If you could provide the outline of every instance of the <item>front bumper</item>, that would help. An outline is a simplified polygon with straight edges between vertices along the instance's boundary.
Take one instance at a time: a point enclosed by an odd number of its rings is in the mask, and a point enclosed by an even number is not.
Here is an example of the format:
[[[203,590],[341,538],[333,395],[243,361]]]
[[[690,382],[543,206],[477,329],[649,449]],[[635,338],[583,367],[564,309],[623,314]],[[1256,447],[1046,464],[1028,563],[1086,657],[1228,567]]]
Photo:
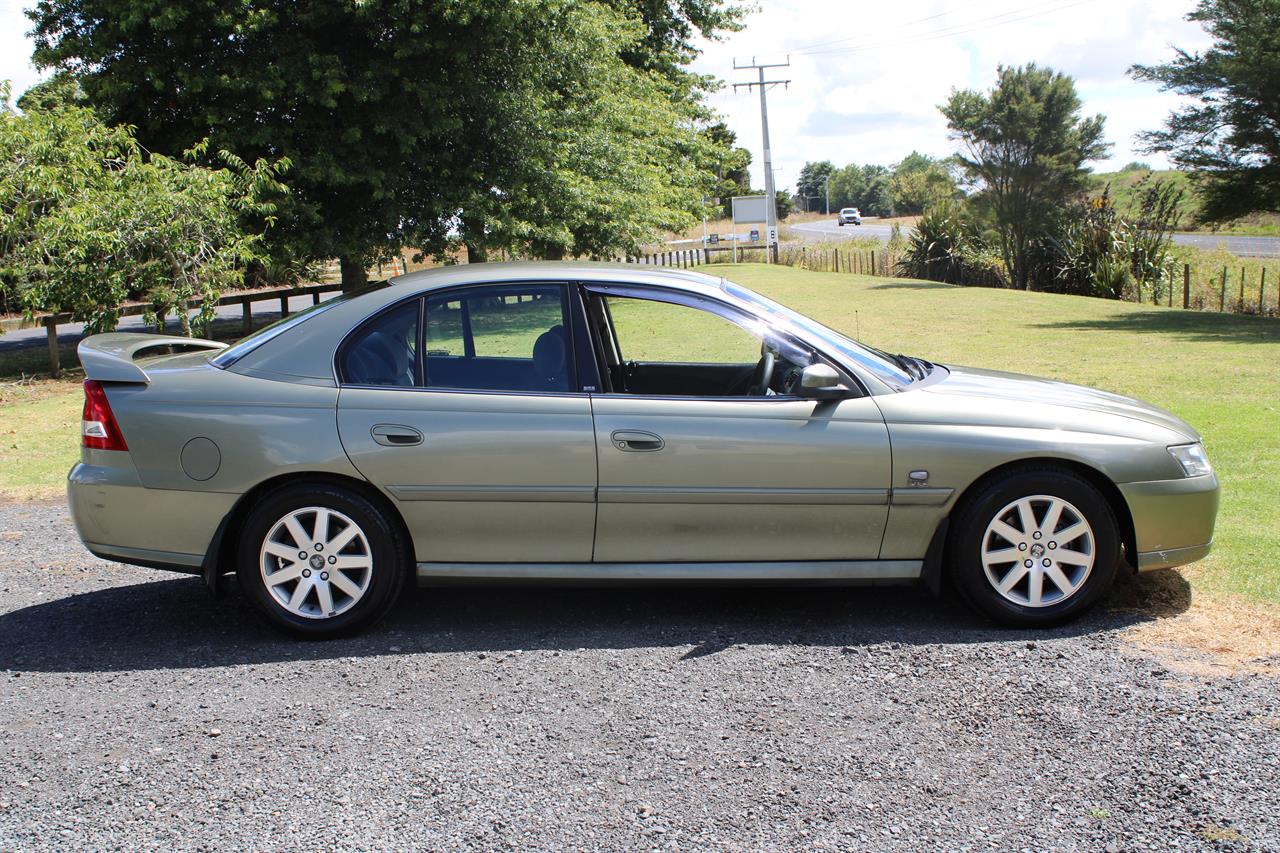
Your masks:
[[[135,468],[124,459],[120,464],[105,465],[77,463],[68,474],[68,502],[74,526],[88,550],[99,557],[125,563],[198,574],[218,525],[234,505],[236,495],[222,493],[156,489],[145,488],[140,482]],[[117,456],[115,451],[96,451],[94,457]]]
[[[1189,564],[1206,556],[1211,549],[1220,497],[1220,485],[1214,473],[1198,477],[1122,484],[1117,485],[1128,504],[1133,521],[1137,550],[1137,569],[1146,571]]]

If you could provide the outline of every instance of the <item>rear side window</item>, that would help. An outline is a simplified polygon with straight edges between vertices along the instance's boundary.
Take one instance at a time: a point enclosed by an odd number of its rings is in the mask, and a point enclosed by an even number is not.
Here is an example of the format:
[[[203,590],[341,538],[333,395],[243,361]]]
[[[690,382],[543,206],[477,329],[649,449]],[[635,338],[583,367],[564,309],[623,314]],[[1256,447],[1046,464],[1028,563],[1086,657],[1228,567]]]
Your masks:
[[[480,286],[426,296],[424,344],[425,383],[428,388],[481,390],[565,392],[573,388],[573,354],[565,288],[557,284],[508,284]]]
[[[344,381],[355,385],[410,387],[420,384],[420,366],[418,356],[418,336],[420,300],[413,300],[383,313],[361,327],[345,345],[341,361],[341,368]]]

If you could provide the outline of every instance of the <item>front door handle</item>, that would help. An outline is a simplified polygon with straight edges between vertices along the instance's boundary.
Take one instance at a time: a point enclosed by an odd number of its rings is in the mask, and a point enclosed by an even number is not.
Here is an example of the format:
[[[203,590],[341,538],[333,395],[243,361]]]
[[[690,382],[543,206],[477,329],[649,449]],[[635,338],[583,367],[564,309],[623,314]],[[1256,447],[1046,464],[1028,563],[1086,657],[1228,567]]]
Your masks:
[[[631,430],[618,430],[611,433],[611,440],[614,447],[619,450],[630,452],[649,452],[662,450],[666,442],[659,436],[650,432]]]
[[[424,440],[421,432],[411,427],[393,424],[377,424],[371,428],[371,435],[376,443],[386,446],[411,446],[421,444]]]

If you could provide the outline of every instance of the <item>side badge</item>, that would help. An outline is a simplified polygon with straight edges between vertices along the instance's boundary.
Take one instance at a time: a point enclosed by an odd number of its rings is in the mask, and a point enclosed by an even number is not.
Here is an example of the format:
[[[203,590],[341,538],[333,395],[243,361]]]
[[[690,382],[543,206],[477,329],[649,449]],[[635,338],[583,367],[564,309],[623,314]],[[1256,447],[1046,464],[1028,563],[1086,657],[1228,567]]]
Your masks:
[[[909,472],[908,477],[908,485],[912,487],[919,487],[926,486],[928,482],[929,474],[927,470],[920,469]]]

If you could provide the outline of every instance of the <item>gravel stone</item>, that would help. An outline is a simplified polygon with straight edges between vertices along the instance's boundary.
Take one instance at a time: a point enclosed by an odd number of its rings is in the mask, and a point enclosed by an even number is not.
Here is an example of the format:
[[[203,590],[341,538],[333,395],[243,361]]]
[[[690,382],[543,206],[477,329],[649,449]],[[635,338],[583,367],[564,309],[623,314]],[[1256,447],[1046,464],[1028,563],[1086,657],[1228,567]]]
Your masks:
[[[1149,616],[1116,608],[1042,634],[995,628],[953,600],[892,589],[594,589],[453,588],[415,591],[382,623],[360,637],[326,642],[293,641],[264,626],[235,591],[224,601],[211,600],[199,579],[96,560],[83,550],[61,505],[0,504],[0,850],[148,849],[249,851],[258,849],[711,850],[990,850],[1280,849],[1280,692],[1275,679],[1254,674],[1208,680],[1180,673],[1124,640],[1124,629]]]

